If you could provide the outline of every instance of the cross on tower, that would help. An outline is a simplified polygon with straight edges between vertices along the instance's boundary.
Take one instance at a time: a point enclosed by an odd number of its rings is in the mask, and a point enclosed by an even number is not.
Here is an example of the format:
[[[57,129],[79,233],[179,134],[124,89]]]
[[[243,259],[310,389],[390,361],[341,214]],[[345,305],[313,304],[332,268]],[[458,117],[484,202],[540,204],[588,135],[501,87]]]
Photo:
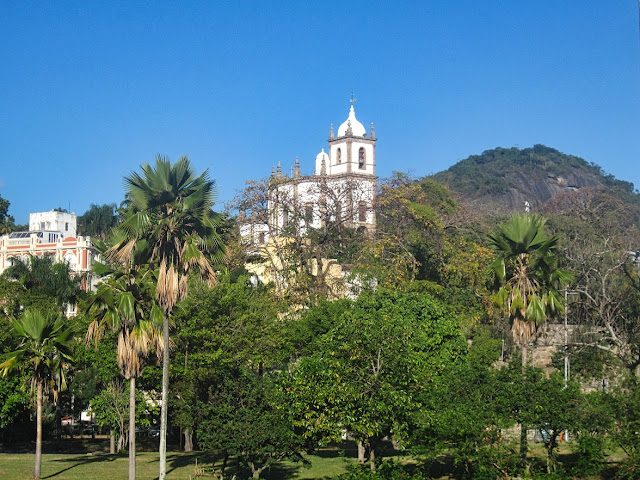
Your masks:
[[[357,99],[354,97],[354,93],[352,91],[351,96],[350,103],[353,107],[354,102],[355,103]]]

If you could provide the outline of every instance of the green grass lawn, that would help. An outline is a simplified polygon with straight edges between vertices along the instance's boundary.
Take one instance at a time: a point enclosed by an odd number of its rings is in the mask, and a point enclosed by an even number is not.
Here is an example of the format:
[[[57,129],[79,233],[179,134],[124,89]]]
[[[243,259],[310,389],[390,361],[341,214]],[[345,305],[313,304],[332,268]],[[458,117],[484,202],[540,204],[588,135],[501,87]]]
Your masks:
[[[43,455],[42,472],[42,479],[69,480],[97,480],[126,479],[128,475],[128,457],[126,453],[120,455],[96,454],[61,454],[49,453]],[[313,479],[331,478],[345,471],[348,464],[356,460],[339,457],[338,451],[323,451],[316,455],[309,456],[310,466],[285,462],[265,473],[262,477],[273,480],[285,478],[294,479]],[[202,452],[188,453],[171,453],[167,455],[167,479],[188,479],[193,474],[197,458],[199,466],[211,467],[213,458]],[[0,480],[25,480],[32,477],[34,462],[34,453],[0,453]],[[142,480],[158,478],[158,452],[142,452],[137,454],[137,478]]]
[[[105,453],[105,445],[98,442],[84,442],[75,445],[71,453],[45,453],[43,457],[42,472],[42,479],[69,480],[97,480],[126,479],[128,475],[128,454],[112,455]],[[263,473],[262,477],[266,480],[328,479],[345,472],[348,465],[356,463],[354,449],[348,450],[346,456],[342,455],[340,450],[328,448],[307,456],[310,465],[304,465],[297,463],[283,462]],[[178,452],[168,452],[167,460],[168,480],[187,479],[193,476],[197,458],[199,468],[203,467],[210,472],[214,461],[216,467],[220,467],[220,459],[203,452],[186,453]],[[32,477],[34,462],[33,450],[25,448],[13,453],[0,453],[0,480],[26,480]],[[141,480],[156,479],[158,475],[158,452],[147,450],[154,445],[143,445],[146,451],[137,452],[137,478]],[[530,450],[530,458],[542,466],[545,458],[542,446],[534,444]],[[443,456],[441,472],[433,471],[434,477],[449,478],[452,459]],[[602,477],[590,477],[590,480],[599,480],[611,477],[614,465],[623,459],[623,456],[615,455],[608,458],[609,474],[605,473]],[[571,449],[567,444],[560,447],[560,461],[570,461]],[[238,475],[237,479],[250,478],[250,473],[245,470]],[[227,468],[227,480],[232,477],[233,465]],[[408,457],[396,456],[395,460],[402,462],[408,461]]]

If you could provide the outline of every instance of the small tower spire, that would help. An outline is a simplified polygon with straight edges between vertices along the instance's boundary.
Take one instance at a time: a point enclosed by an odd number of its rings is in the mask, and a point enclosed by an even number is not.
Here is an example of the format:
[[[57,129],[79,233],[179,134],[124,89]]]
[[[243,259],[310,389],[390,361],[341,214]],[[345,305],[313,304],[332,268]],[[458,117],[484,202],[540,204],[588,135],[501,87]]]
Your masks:
[[[275,178],[275,167],[273,166],[272,165],[271,178]]]
[[[300,168],[299,157],[296,157],[294,169],[294,176],[297,178],[301,176]]]
[[[333,125],[331,122],[330,127],[330,134],[329,138],[330,140],[334,138],[334,132]]]
[[[326,175],[326,162],[324,156],[321,161],[321,167],[320,174],[322,175]]]
[[[282,178],[282,171],[281,164],[282,163],[278,162],[277,169],[277,177],[275,177],[279,179]]]
[[[371,138],[375,138],[375,133],[374,124],[375,123],[371,122],[370,135]]]

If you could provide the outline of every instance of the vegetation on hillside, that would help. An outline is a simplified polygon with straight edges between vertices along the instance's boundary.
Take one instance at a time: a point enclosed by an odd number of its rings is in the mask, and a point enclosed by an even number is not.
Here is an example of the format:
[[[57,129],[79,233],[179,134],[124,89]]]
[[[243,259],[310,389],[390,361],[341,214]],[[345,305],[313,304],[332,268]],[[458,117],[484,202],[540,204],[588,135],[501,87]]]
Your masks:
[[[488,203],[493,197],[506,195],[512,189],[520,190],[529,201],[538,204],[544,203],[549,198],[541,198],[539,194],[532,186],[537,182],[547,182],[549,178],[571,179],[584,183],[580,185],[565,184],[566,187],[605,186],[617,196],[625,201],[640,203],[640,197],[634,189],[634,185],[604,172],[601,167],[576,156],[564,154],[553,148],[538,144],[530,148],[520,149],[516,147],[486,150],[481,155],[473,155],[457,163],[448,169],[430,177],[447,186],[465,202],[472,200],[485,199]],[[524,177],[528,185],[521,185]],[[521,211],[522,205],[518,205],[517,209]]]

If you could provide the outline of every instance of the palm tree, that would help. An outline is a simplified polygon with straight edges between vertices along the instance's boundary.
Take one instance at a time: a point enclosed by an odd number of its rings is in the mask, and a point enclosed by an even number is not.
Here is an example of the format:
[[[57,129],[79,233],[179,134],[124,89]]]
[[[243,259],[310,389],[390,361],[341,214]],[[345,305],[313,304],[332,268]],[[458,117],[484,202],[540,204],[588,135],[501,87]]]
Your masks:
[[[97,237],[104,241],[109,233],[118,224],[117,206],[114,204],[105,204],[101,205],[91,204],[88,210],[78,218],[78,230],[79,234]]]
[[[0,371],[4,377],[13,371],[21,369],[30,371],[31,388],[36,390],[36,423],[37,427],[34,478],[40,478],[42,458],[42,415],[44,394],[49,382],[58,380],[60,386],[64,385],[64,364],[73,361],[70,354],[71,328],[66,326],[60,316],[46,316],[35,310],[27,309],[20,318],[12,319],[12,327],[22,340],[18,348],[9,354],[7,359],[0,366]]]
[[[106,265],[94,263],[94,272],[100,275],[108,275],[98,287],[95,295],[90,299],[85,307],[92,320],[87,332],[87,340],[99,341],[107,328],[118,333],[117,354],[118,364],[125,379],[129,380],[129,480],[135,480],[136,469],[135,458],[136,445],[135,440],[135,410],[136,378],[141,376],[143,367],[143,357],[147,357],[153,348],[161,355],[164,345],[159,328],[162,322],[162,312],[154,301],[154,284],[151,271],[147,267],[128,264],[119,269],[114,269]]]
[[[216,218],[212,210],[215,195],[214,182],[208,179],[208,171],[196,176],[189,160],[183,156],[173,166],[167,158],[158,155],[154,166],[147,164],[142,165],[142,174],[134,173],[125,178],[126,194],[130,204],[130,215],[117,227],[122,239],[107,252],[109,257],[120,263],[126,261],[142,242],[146,242],[150,251],[149,261],[152,268],[157,269],[156,298],[163,312],[163,337],[164,343],[160,443],[159,480],[166,480],[166,444],[169,377],[169,316],[177,302],[186,297],[188,276],[194,270],[209,284],[214,284],[216,277],[206,253],[219,253],[223,247],[216,229]]]
[[[556,252],[559,240],[558,236],[548,237],[544,230],[545,220],[533,214],[514,214],[506,224],[500,228],[500,232],[490,234],[489,239],[498,256],[492,265],[498,284],[498,288],[495,298],[498,304],[504,307],[508,313],[514,342],[521,347],[523,368],[527,363],[527,345],[535,337],[538,325],[546,320],[547,315],[564,311],[564,300],[558,289],[570,281],[571,274],[558,268]]]
[[[31,293],[44,295],[53,299],[63,313],[67,305],[74,305],[81,295],[81,278],[71,274],[70,268],[67,263],[54,263],[53,257],[49,255],[37,256],[32,255],[27,262],[19,259],[13,259],[13,264],[4,271],[2,275],[6,278],[17,281]]]

